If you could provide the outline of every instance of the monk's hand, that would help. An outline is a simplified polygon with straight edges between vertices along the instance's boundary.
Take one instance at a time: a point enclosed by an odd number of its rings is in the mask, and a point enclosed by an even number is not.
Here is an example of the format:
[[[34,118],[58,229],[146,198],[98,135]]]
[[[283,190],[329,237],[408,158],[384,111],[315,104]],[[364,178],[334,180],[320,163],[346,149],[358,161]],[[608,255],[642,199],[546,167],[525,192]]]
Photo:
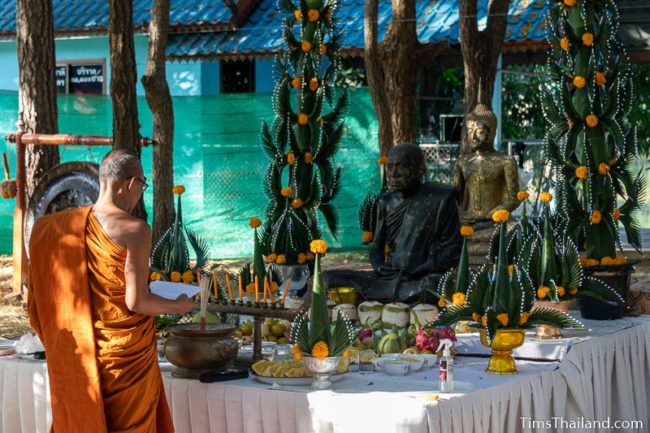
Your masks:
[[[194,304],[191,298],[184,294],[181,294],[175,301],[177,305],[177,313],[182,314],[189,312],[193,309]]]

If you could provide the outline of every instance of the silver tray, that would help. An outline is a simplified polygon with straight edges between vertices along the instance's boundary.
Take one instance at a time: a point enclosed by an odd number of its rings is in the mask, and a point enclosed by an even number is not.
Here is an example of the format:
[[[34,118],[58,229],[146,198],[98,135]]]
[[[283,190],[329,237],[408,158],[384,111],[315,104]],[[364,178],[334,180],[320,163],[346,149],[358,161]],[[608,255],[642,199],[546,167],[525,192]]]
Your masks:
[[[311,385],[313,381],[313,377],[300,377],[296,378],[280,377],[280,378],[264,376],[260,376],[256,374],[251,370],[250,373],[251,376],[260,382],[271,385],[276,384],[283,386],[307,386]],[[346,377],[347,373],[332,375],[328,378],[332,383],[340,381]]]

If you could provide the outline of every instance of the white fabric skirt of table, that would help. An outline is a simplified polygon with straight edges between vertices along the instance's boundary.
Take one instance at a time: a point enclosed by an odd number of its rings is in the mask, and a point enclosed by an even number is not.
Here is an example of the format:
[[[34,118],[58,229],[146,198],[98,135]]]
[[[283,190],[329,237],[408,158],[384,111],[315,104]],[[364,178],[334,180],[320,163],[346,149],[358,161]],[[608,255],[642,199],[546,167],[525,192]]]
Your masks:
[[[379,373],[353,373],[334,385],[334,390],[312,392],[306,387],[288,387],[274,389],[251,378],[221,383],[203,384],[197,381],[174,378],[168,372],[164,373],[164,382],[176,429],[180,433],[228,432],[265,433],[349,432],[354,433],[413,432],[478,433],[571,431],[571,427],[606,421],[642,422],[644,426],[612,431],[650,432],[650,317],[629,320],[633,326],[608,335],[573,344],[562,362],[516,361],[521,374],[510,376],[495,376],[484,372],[487,360],[483,358],[456,357],[455,379],[458,389],[456,394],[437,394],[437,368],[396,378]],[[12,433],[29,432],[47,433],[51,419],[46,367],[44,363],[2,359],[0,363],[0,432]],[[588,428],[574,431],[600,432],[611,431],[605,428]]]

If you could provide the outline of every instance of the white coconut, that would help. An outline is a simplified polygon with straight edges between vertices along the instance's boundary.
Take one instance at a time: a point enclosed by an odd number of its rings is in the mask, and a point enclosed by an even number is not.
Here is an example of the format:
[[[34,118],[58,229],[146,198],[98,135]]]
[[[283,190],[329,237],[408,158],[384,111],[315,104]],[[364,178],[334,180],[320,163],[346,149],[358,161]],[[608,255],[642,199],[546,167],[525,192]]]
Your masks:
[[[421,326],[435,321],[439,313],[438,308],[430,304],[419,304],[411,308],[410,315],[410,322],[413,323],[419,322]],[[415,318],[415,317],[417,317],[417,322]]]
[[[383,304],[379,302],[375,301],[367,301],[360,304],[357,309],[358,315],[358,319],[360,324],[365,327],[370,327],[376,322],[380,321],[382,317]]]
[[[403,328],[409,325],[409,305],[402,303],[396,302],[394,303],[386,304],[383,308],[381,319],[383,324],[384,328],[392,328],[392,326],[396,326],[399,328]]]
[[[357,320],[357,309],[354,305],[350,304],[338,304],[333,308],[332,313],[332,321],[337,321],[338,316],[341,312],[345,313],[348,319],[352,321]]]

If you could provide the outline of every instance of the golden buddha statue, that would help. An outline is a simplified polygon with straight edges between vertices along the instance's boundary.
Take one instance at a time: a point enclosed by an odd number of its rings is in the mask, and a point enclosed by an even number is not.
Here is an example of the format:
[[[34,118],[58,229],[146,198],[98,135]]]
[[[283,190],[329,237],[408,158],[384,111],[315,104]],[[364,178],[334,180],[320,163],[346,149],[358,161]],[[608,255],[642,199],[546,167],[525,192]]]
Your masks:
[[[497,210],[505,209],[511,212],[519,205],[517,198],[517,192],[519,188],[519,179],[516,160],[512,157],[498,152],[494,149],[493,145],[496,132],[497,120],[496,115],[480,99],[475,108],[466,118],[467,142],[470,153],[460,157],[456,167],[454,181],[460,192],[460,201],[459,212],[461,223],[471,225],[479,225],[474,228],[491,227],[491,216]]]

